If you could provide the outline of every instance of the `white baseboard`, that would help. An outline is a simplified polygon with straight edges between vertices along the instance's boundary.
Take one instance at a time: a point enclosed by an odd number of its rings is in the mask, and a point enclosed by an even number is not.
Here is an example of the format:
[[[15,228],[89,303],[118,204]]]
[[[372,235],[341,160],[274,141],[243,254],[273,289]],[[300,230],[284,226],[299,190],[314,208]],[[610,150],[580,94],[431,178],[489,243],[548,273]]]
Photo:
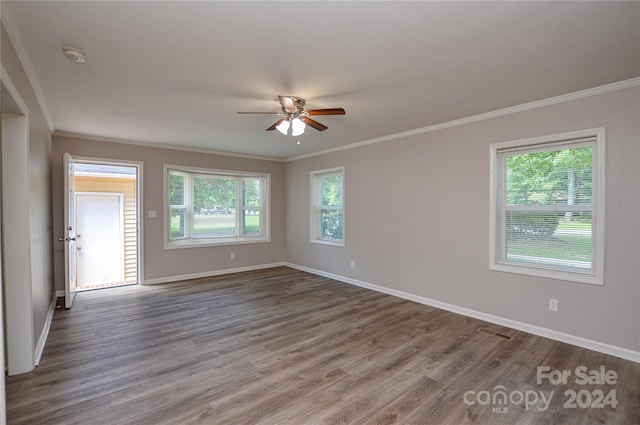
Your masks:
[[[66,295],[65,296],[65,291],[63,290],[57,290],[55,294],[57,298],[58,297],[65,297]]]
[[[37,344],[35,348],[34,357],[34,366],[38,366],[41,360],[46,341],[49,334],[50,329],[55,309],[57,298],[57,290],[56,292],[56,297],[53,298],[49,306],[49,309],[45,320],[45,324],[42,331]]]
[[[346,283],[383,293],[459,314],[492,323],[515,329],[554,340],[610,355],[635,362],[640,364],[640,352],[557,331],[517,321],[430,299],[424,297],[366,282],[306,267],[285,262],[286,266]]]
[[[235,268],[211,271],[182,275],[171,276],[151,279],[145,279],[143,283],[145,285],[149,285],[173,282],[187,280],[203,278],[234,273],[259,270],[277,267],[286,265],[284,262],[276,262],[278,263],[273,263],[240,267]]]

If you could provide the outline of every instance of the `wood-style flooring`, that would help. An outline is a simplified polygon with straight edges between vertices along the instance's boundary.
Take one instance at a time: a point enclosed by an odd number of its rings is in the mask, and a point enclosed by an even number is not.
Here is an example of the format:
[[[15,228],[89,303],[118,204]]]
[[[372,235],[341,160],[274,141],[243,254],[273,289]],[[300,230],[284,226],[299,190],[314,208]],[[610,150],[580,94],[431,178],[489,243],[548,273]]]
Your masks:
[[[73,309],[56,311],[42,360],[35,372],[7,378],[7,411],[9,424],[115,425],[252,424],[332,425],[337,424],[640,424],[640,364],[601,354],[284,267],[163,285],[127,287],[80,293]],[[567,385],[536,382],[537,366],[549,366],[551,370],[574,371],[577,366],[615,371],[618,377],[616,384],[576,385],[573,372]],[[578,401],[583,405],[614,389],[617,406],[565,408],[571,389],[582,392]],[[532,395],[541,393],[552,399],[546,409],[541,399],[536,402]],[[509,398],[501,405],[500,390]]]

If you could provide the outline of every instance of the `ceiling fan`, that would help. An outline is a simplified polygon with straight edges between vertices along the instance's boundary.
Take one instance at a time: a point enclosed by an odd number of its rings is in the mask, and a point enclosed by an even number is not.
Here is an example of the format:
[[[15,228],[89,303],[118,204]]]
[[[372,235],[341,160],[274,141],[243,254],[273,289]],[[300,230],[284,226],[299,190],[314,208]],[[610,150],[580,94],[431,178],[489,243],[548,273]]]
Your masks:
[[[342,108],[314,109],[304,110],[305,99],[294,96],[278,96],[281,106],[281,112],[236,112],[239,114],[270,114],[283,116],[266,130],[271,131],[276,129],[286,136],[291,128],[291,135],[296,136],[300,135],[304,132],[306,125],[308,125],[319,131],[325,131],[328,127],[310,118],[310,116],[323,115],[344,115],[346,111]]]

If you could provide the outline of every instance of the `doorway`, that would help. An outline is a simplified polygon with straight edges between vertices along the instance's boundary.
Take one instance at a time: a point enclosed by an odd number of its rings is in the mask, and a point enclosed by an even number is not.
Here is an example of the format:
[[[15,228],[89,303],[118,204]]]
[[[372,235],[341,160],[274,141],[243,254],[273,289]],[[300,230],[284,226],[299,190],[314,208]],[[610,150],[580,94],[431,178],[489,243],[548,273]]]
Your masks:
[[[75,195],[76,265],[76,286],[78,291],[107,288],[139,283],[138,214],[138,182],[139,166],[127,164],[85,162],[81,159],[76,159],[74,166]]]

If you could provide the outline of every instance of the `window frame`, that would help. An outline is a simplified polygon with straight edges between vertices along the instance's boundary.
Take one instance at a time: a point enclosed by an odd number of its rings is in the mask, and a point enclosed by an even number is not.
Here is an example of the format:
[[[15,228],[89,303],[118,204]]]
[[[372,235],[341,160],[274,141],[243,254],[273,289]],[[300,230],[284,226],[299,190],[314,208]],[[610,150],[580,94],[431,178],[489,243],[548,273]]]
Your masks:
[[[164,164],[163,169],[163,179],[164,239],[164,249],[177,249],[198,247],[261,243],[270,242],[270,198],[271,194],[270,181],[271,177],[270,173],[236,171]],[[233,178],[235,182],[235,221],[236,235],[228,237],[193,237],[192,233],[193,229],[194,215],[192,179],[199,176],[221,178]],[[170,176],[171,171],[177,174],[185,176],[185,183],[183,204],[178,207],[185,209],[185,236],[172,239],[170,226],[171,222],[171,211],[177,208],[170,204],[169,194]],[[264,183],[260,189],[261,194],[260,207],[249,207],[244,204],[244,179],[261,179]],[[260,210],[260,227],[262,231],[260,235],[241,235],[244,222],[244,213],[245,209]]]
[[[313,171],[310,172],[310,242],[318,244],[341,247],[345,247],[346,235],[345,216],[345,166],[336,167]],[[327,177],[333,175],[340,175],[342,179],[341,202],[341,207],[336,207],[326,208],[319,204],[319,185],[321,177]],[[342,239],[321,238],[321,211],[324,209],[342,210]]]
[[[602,286],[604,282],[604,263],[605,191],[605,129],[601,127],[551,135],[490,144],[490,177],[489,270],[547,278]],[[588,138],[595,139],[593,148],[592,169],[592,236],[595,240],[593,246],[592,271],[584,272],[576,270],[566,270],[540,264],[529,264],[510,262],[503,258],[499,258],[498,248],[502,247],[504,239],[499,236],[505,232],[498,228],[499,214],[503,214],[507,207],[497,205],[499,194],[504,193],[506,185],[506,173],[501,173],[503,166],[500,162],[499,156],[502,152],[512,150],[523,150],[523,153],[531,153],[535,148],[539,151],[555,150],[560,146],[576,146],[580,141]],[[502,192],[497,185],[502,185]]]

